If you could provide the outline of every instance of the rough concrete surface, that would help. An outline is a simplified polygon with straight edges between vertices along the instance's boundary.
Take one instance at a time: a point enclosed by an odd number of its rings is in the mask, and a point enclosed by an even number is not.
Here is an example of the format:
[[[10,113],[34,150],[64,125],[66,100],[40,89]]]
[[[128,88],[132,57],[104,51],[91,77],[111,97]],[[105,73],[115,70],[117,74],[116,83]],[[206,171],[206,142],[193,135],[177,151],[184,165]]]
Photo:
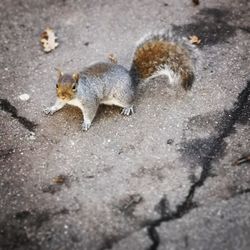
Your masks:
[[[217,249],[250,249],[250,166],[248,162],[236,166],[231,164],[237,159],[250,153],[250,96],[250,2],[246,0],[201,0],[199,5],[194,6],[191,0],[139,1],[64,0],[60,1],[2,0],[0,4],[0,94],[0,233],[0,249],[6,250],[15,249],[21,250],[36,249],[48,250],[91,249]],[[120,116],[118,107],[101,107],[89,132],[81,132],[81,113],[77,108],[67,107],[50,117],[42,113],[43,107],[53,104],[55,97],[56,66],[67,72],[77,71],[96,61],[105,61],[110,53],[117,55],[119,63],[129,68],[136,42],[147,33],[172,27],[181,36],[197,35],[201,40],[200,49],[200,63],[192,89],[186,93],[177,88],[171,88],[164,77],[140,85],[136,102],[136,113],[129,117]],[[40,33],[48,26],[53,27],[58,37],[59,47],[46,55],[42,50],[39,43]],[[19,99],[20,94],[28,94],[30,98],[27,102]]]

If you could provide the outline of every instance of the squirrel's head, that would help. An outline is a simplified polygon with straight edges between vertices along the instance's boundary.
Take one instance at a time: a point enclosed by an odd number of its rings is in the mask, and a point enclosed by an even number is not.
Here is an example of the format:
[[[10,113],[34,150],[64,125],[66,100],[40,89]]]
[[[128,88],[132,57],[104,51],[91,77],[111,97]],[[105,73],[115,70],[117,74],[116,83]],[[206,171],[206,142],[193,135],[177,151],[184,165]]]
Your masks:
[[[56,69],[58,73],[58,78],[56,86],[56,89],[57,97],[64,101],[69,101],[75,98],[76,93],[79,79],[79,73],[69,74],[64,74],[61,70],[57,69]]]

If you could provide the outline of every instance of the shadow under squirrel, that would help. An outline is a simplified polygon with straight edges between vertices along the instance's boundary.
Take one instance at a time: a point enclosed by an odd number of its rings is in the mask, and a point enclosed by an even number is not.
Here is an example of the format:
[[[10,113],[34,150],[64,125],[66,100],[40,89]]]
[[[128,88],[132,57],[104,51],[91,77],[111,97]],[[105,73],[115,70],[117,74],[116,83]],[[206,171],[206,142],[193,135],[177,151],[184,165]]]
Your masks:
[[[78,107],[82,110],[84,120],[81,127],[85,131],[89,129],[100,104],[111,105],[115,105],[122,108],[121,114],[126,115],[130,115],[134,113],[133,106],[133,102],[135,98],[136,88],[140,81],[156,77],[162,75],[168,76],[170,84],[180,84],[186,90],[190,89],[194,78],[194,47],[182,38],[175,36],[170,32],[154,35],[150,35],[144,38],[139,42],[135,51],[130,71],[121,65],[114,63],[101,62],[92,65],[84,69],[81,72],[72,74],[65,74],[58,69],[58,80],[56,87],[57,98],[54,105],[44,110],[46,114],[52,114],[61,109],[66,103]]]

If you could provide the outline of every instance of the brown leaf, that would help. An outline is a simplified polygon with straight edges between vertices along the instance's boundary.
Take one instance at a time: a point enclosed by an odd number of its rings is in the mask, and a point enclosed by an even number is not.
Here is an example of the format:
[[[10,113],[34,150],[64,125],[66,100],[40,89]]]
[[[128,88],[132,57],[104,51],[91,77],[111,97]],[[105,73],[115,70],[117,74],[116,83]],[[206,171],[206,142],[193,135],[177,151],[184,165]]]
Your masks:
[[[59,45],[56,41],[57,37],[56,37],[54,32],[53,29],[49,28],[46,29],[41,33],[40,40],[41,43],[45,52],[49,52],[53,50]]]
[[[112,53],[108,55],[108,59],[112,62],[110,63],[117,64],[118,61],[116,55],[115,55]]]
[[[66,180],[66,176],[62,175],[60,175],[53,178],[53,183],[62,185],[63,184],[64,184]]]
[[[235,165],[240,165],[247,162],[250,162],[250,155],[246,155],[248,156],[244,156],[236,160],[232,165],[237,166]]]
[[[189,39],[192,44],[200,45],[199,44],[201,43],[201,39],[197,38],[199,37],[195,35],[191,36],[189,36]]]

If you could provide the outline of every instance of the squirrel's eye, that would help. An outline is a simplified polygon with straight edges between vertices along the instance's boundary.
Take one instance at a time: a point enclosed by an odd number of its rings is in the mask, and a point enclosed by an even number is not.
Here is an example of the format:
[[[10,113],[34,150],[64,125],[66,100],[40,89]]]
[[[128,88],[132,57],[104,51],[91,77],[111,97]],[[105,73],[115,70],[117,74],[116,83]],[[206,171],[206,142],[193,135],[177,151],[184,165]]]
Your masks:
[[[58,84],[56,84],[56,88],[58,88]]]
[[[73,85],[72,88],[72,90],[76,90],[76,85]]]

